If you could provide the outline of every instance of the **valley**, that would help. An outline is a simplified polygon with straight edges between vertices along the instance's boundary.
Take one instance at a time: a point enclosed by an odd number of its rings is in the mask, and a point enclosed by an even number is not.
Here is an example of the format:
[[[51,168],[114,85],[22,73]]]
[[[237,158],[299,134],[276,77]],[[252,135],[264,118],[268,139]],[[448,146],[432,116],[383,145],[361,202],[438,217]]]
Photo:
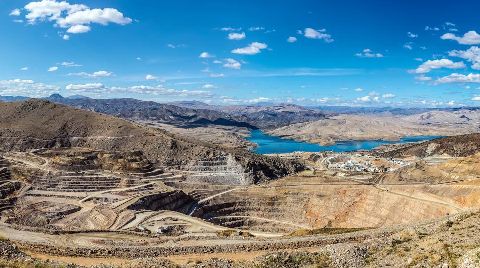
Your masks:
[[[70,107],[43,100],[27,100],[22,102],[0,103],[0,157],[1,201],[0,235],[6,248],[11,243],[40,262],[53,257],[80,265],[105,262],[129,264],[133,267],[152,258],[165,265],[185,265],[227,261],[231,265],[257,265],[267,260],[273,254],[300,255],[313,263],[321,261],[336,267],[359,267],[385,265],[402,266],[407,264],[395,242],[402,240],[402,248],[416,241],[423,244],[427,236],[438,244],[452,228],[466,236],[475,229],[461,227],[479,219],[480,199],[480,143],[473,124],[453,122],[440,126],[429,117],[432,125],[426,124],[416,132],[391,132],[393,136],[377,136],[378,139],[402,138],[404,134],[437,134],[452,136],[424,141],[419,139],[404,143],[389,142],[378,147],[346,152],[332,150],[259,155],[249,151],[255,145],[247,140],[252,127],[206,125],[200,126],[166,123],[161,120],[125,119]],[[469,257],[476,248],[476,237],[449,243],[456,262]],[[325,136],[329,139],[345,138],[362,140],[373,136],[366,134],[361,137],[353,127],[351,134],[339,132],[342,136]],[[410,246],[417,263],[431,264],[436,262]],[[374,121],[369,130],[381,134],[385,121]],[[459,131],[471,134],[453,136],[453,125],[459,125]],[[460,250],[462,246],[472,249],[465,254]],[[289,127],[281,127],[268,132],[275,133]],[[415,118],[427,118],[423,115],[408,115]],[[312,121],[301,125],[316,124],[320,121]]]

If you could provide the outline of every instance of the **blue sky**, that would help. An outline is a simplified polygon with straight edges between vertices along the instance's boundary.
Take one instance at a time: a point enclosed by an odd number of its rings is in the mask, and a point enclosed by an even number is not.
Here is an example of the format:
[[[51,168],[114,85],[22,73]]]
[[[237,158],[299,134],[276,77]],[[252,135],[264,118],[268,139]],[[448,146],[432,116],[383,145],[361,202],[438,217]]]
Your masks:
[[[78,94],[99,98],[129,97],[162,102],[184,100],[197,100],[219,104],[253,104],[259,102],[289,102],[307,105],[405,106],[455,106],[480,104],[480,24],[478,20],[480,5],[478,1],[425,1],[228,1],[171,1],[121,0],[117,1],[57,0],[30,1],[2,0],[0,4],[0,95],[22,95],[40,97],[56,92],[66,95]]]

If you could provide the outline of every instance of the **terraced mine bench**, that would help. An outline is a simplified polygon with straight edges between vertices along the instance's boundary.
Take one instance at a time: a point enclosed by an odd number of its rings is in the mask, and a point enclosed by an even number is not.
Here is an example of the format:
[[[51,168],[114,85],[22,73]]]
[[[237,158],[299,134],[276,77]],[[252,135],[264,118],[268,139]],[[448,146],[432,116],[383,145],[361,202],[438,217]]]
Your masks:
[[[232,156],[228,155],[229,156],[218,157],[212,160],[199,160],[193,165],[187,168],[191,174],[187,177],[189,181],[197,182],[212,183],[224,184],[239,185],[244,185],[249,183],[242,166],[234,160]]]
[[[37,190],[53,191],[76,192],[89,192],[100,191],[117,188],[119,187],[122,180],[121,178],[111,176],[95,175],[89,175],[91,174],[83,176],[82,175],[64,176],[42,177],[36,179],[33,184],[33,188]]]

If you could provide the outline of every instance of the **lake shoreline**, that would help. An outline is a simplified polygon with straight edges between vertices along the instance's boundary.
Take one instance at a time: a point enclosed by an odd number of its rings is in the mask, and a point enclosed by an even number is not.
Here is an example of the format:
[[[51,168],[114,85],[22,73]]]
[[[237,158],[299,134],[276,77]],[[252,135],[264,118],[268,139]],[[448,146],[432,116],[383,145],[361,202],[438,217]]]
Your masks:
[[[331,144],[324,145],[322,144],[305,141],[299,141],[294,139],[272,135],[261,130],[252,130],[246,140],[256,145],[252,150],[252,151],[259,154],[277,154],[299,152],[323,152],[327,151],[340,152],[369,151],[383,145],[426,141],[442,137],[444,136],[408,136],[397,139],[347,140],[336,141]]]

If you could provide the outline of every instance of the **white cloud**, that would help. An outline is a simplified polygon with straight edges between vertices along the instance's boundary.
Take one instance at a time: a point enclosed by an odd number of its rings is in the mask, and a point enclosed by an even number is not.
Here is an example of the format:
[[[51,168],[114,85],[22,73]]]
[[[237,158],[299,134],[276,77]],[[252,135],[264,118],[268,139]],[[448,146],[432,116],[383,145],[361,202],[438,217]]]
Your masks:
[[[409,50],[412,50],[413,48],[413,42],[408,42],[404,44],[403,47]]]
[[[357,101],[362,102],[366,102],[379,101],[379,97],[377,96],[373,97],[369,95],[367,95],[365,96],[356,98]]]
[[[85,84],[70,84],[66,86],[67,91],[68,90],[85,92],[88,91],[100,91],[105,89],[105,86],[101,83],[87,83]]]
[[[438,31],[441,30],[437,27],[435,27],[425,26],[425,31]]]
[[[69,28],[68,27],[67,33],[69,33],[76,34],[89,32],[91,30],[90,26],[82,25],[74,25]]]
[[[440,39],[447,40],[454,40],[458,42],[459,44],[470,45],[480,44],[480,34],[479,34],[475,31],[469,31],[462,36],[457,36],[454,34],[450,33],[446,33],[440,37],[442,38]]]
[[[63,35],[62,39],[68,41],[70,38],[70,36],[65,34],[66,35]]]
[[[476,101],[480,101],[480,96],[474,96],[474,98],[473,96],[471,100]]]
[[[202,52],[199,56],[199,58],[210,58],[215,57],[207,52]]]
[[[19,69],[22,71],[28,71],[29,69],[29,67],[23,67]]]
[[[257,97],[259,98],[249,99],[245,100],[245,102],[250,103],[258,103],[271,101],[271,99],[266,97]]]
[[[217,78],[224,77],[224,74],[222,73],[212,73],[208,75],[213,78]]]
[[[361,92],[365,89],[361,88],[355,88],[354,91],[359,92]]]
[[[94,78],[109,77],[113,75],[113,73],[108,71],[102,70],[91,73],[82,72],[76,73],[70,73],[67,75],[74,76],[80,76],[86,78]]]
[[[204,89],[212,89],[216,88],[216,86],[212,84],[205,84],[201,87]]]
[[[127,87],[108,87],[100,83],[88,83],[84,84],[70,84],[66,86],[67,90],[86,93],[101,94],[140,94],[154,96],[162,96],[177,97],[192,98],[190,97],[207,98],[213,96],[212,92],[207,91],[197,90],[182,90],[167,88],[162,85],[150,86],[143,85],[139,85]]]
[[[472,63],[471,69],[480,70],[480,48],[476,46],[472,46],[467,50],[455,50],[448,52],[449,56],[454,57],[459,57],[467,60]]]
[[[244,32],[240,33],[237,33],[233,32],[228,34],[228,39],[231,40],[241,40],[246,38],[246,34]]]
[[[422,74],[423,75],[416,76],[415,79],[419,81],[430,81],[433,79],[430,77],[426,76]]]
[[[241,69],[241,65],[242,66],[240,62],[236,60],[231,58],[227,58],[226,60],[225,58],[225,62],[223,66],[227,68],[234,69]]]
[[[66,62],[61,62],[60,65],[66,67],[80,67],[83,65],[77,64],[74,62],[70,62],[64,61]]]
[[[166,88],[162,85],[152,86],[148,86],[140,85],[138,86],[134,86],[123,88],[111,88],[111,90],[116,91],[133,93],[153,95],[159,95],[177,97],[211,97],[212,93],[208,91],[196,90],[181,90]]]
[[[185,44],[174,44],[170,43],[166,45],[168,46],[167,47],[174,49],[177,48],[184,48],[188,46]]]
[[[38,22],[54,22],[54,26],[66,29],[68,33],[76,34],[90,32],[90,25],[93,24],[107,25],[111,23],[115,24],[124,25],[131,23],[132,19],[125,17],[119,10],[112,8],[108,8],[98,9],[100,8],[91,9],[87,6],[82,4],[71,4],[66,1],[59,2],[56,0],[40,0],[42,1],[30,2],[24,7],[27,12],[25,17],[30,24],[34,24]],[[67,40],[69,39],[68,35],[64,35],[63,39]]]
[[[383,94],[382,97],[383,98],[388,99],[389,98],[393,98],[397,96],[391,93],[385,93],[387,94]]]
[[[158,77],[155,76],[150,74],[147,74],[145,78],[147,80],[158,80]]]
[[[57,66],[53,66],[48,68],[48,72],[54,72],[58,70],[59,68]]]
[[[266,49],[268,46],[264,43],[254,42],[252,43],[246,47],[240,48],[235,49],[231,51],[232,53],[237,54],[249,55],[253,55],[257,54],[261,52],[261,50]]]
[[[21,10],[17,8],[18,9],[14,9],[8,14],[11,16],[20,16],[21,14]]]
[[[456,73],[453,73],[449,75],[438,79],[437,80],[438,83],[480,83],[480,74],[475,74],[471,73],[467,75],[460,74]]]
[[[219,60],[214,60],[213,63],[216,64],[220,64],[223,62]]]
[[[298,38],[291,36],[287,38],[287,42],[292,43],[293,43],[297,41],[297,39]]]
[[[50,95],[58,91],[59,87],[53,85],[49,85],[41,83],[38,83],[32,80],[22,79],[14,79],[12,80],[0,80],[0,95],[28,96],[31,97],[42,97]]]
[[[411,32],[407,32],[407,36],[410,38],[417,38],[418,36],[419,35]]]
[[[380,53],[375,53],[370,49],[366,48],[361,52],[354,54],[358,57],[369,58],[380,58],[384,57],[384,55]]]
[[[255,27],[251,27],[247,30],[252,31],[261,31],[265,30],[265,27],[257,26],[253,26]]]
[[[330,34],[326,33],[326,29],[314,30],[316,29],[310,28],[305,28],[304,31],[304,35],[306,38],[313,39],[318,39],[323,40],[328,43],[330,43],[334,41]]]
[[[441,59],[439,60],[429,60],[421,64],[414,72],[418,74],[424,74],[429,72],[434,69],[446,68],[451,69],[457,69],[464,68],[466,67],[464,63],[462,62],[454,62],[448,59]]]
[[[225,27],[219,29],[222,31],[240,31],[243,29],[241,28]]]

